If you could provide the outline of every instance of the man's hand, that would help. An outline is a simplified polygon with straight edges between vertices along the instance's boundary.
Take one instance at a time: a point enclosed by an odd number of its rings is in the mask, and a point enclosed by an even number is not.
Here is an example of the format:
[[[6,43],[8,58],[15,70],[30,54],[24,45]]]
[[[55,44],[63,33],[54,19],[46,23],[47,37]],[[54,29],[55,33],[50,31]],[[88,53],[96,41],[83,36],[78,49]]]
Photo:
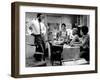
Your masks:
[[[32,32],[33,29],[30,25],[29,30],[31,30]]]

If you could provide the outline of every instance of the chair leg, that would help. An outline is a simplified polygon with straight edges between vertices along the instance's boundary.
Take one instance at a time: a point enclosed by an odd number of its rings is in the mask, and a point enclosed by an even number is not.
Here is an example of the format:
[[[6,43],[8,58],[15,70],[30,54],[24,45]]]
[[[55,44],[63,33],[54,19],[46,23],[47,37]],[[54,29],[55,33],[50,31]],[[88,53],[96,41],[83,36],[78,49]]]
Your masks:
[[[54,61],[52,59],[51,61],[51,65],[53,66],[54,65]]]
[[[62,65],[62,61],[60,61],[60,65]]]

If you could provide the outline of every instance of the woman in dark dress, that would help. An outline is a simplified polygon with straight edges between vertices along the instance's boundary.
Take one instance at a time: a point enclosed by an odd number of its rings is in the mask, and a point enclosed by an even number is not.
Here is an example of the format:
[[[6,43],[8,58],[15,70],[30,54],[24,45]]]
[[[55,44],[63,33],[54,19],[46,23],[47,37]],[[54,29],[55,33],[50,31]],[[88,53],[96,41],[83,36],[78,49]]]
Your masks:
[[[89,52],[90,45],[89,47],[89,40],[88,27],[86,26],[82,26],[81,33],[82,31],[82,43],[80,47],[81,54],[80,55],[81,58],[84,58],[89,62],[90,59],[88,58],[90,57],[89,54],[90,50]]]

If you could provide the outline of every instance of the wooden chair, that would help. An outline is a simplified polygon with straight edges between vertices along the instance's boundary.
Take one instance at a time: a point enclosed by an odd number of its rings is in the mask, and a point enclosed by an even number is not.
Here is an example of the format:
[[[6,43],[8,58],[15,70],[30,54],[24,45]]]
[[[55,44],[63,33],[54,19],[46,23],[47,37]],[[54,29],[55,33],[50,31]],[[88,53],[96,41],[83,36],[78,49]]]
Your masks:
[[[61,54],[63,50],[63,46],[55,46],[51,44],[50,43],[51,53],[51,58],[50,58],[52,66],[56,63],[54,62],[57,62],[58,60],[60,66],[61,64],[62,66],[62,60],[61,62],[62,59]]]

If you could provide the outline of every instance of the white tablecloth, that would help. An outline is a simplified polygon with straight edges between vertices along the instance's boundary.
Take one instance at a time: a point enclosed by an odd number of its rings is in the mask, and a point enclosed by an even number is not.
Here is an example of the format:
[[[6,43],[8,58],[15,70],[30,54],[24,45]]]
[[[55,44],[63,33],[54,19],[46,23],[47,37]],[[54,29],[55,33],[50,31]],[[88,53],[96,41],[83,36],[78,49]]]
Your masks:
[[[67,61],[70,60],[78,59],[79,57],[80,52],[80,48],[76,46],[72,47],[67,45],[66,46],[64,45],[62,54],[63,60]]]

